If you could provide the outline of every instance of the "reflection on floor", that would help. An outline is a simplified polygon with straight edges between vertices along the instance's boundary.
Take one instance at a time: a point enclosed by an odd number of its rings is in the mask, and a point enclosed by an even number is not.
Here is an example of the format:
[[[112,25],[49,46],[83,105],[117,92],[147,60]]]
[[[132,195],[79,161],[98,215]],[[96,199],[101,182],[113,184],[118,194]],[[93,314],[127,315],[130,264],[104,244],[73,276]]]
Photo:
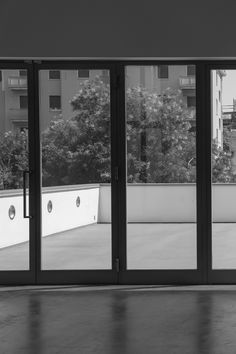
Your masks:
[[[127,239],[128,269],[196,269],[196,224],[161,224],[153,223],[141,224],[128,224]],[[93,224],[44,237],[42,240],[42,269],[111,269],[111,224]],[[213,229],[213,264],[215,268],[236,268],[236,224],[214,224]],[[24,243],[9,247],[0,250],[0,270],[7,270],[14,269],[19,270],[28,269],[29,260],[29,243]]]
[[[216,287],[206,287],[206,290],[195,287],[181,287],[177,290],[170,287],[133,287],[122,288],[112,287],[83,288],[77,287],[51,289],[46,287],[29,290],[20,289],[0,291],[1,317],[1,329],[0,333],[1,353],[10,354],[104,354],[141,354],[145,353],[154,354],[231,354],[235,353],[236,343],[235,331],[236,293],[235,289],[227,291],[227,285],[223,290]]]

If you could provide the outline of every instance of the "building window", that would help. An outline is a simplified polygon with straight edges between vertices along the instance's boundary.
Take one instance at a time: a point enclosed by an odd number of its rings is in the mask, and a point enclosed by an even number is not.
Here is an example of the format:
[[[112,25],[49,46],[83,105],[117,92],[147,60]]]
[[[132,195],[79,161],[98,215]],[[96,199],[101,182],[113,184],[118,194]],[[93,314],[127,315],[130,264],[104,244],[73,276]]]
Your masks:
[[[27,109],[28,107],[28,96],[20,96],[20,109]]]
[[[23,77],[27,76],[27,70],[19,70],[19,76]]]
[[[158,78],[163,79],[167,79],[168,77],[168,65],[159,65],[158,68]]]
[[[89,70],[78,70],[78,78],[89,78]]]
[[[187,76],[195,76],[195,65],[188,65],[187,68]]]
[[[26,120],[15,120],[13,121],[12,122],[14,131],[16,131],[23,132],[27,134],[28,132],[28,121]]]
[[[218,116],[218,100],[216,98],[216,113]]]
[[[102,70],[102,76],[107,77],[109,77],[109,70]]]
[[[49,108],[52,110],[61,110],[61,96],[51,95],[49,97]]]
[[[196,97],[194,96],[187,96],[187,106],[188,108],[195,107],[196,107]]]
[[[49,70],[49,78],[50,80],[55,79],[59,80],[60,78],[60,70]]]

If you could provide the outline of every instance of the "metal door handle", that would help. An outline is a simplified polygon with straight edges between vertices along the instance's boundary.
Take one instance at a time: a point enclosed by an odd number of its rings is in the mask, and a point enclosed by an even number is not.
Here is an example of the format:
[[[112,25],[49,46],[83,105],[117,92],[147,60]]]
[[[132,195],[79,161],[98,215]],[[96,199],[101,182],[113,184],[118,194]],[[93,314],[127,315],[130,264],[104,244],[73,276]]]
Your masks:
[[[26,207],[26,175],[31,173],[32,172],[28,170],[24,170],[26,171],[23,171],[23,217],[26,218],[32,218],[32,216],[28,215],[27,216]]]

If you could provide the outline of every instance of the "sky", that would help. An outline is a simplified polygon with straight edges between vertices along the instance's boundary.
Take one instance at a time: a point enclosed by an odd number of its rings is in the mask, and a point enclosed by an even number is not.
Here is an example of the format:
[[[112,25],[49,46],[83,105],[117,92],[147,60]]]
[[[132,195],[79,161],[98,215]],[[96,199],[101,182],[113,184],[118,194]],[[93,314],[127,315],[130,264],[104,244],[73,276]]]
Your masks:
[[[223,79],[222,99],[223,106],[224,105],[232,105],[233,103],[233,98],[235,98],[236,100],[236,70],[226,70],[226,75]]]

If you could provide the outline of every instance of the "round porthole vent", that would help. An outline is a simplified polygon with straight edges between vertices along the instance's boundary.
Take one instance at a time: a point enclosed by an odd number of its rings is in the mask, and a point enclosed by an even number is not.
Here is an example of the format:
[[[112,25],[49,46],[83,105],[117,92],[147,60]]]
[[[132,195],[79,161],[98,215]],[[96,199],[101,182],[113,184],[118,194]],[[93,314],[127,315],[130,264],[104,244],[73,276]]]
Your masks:
[[[80,197],[78,196],[76,200],[76,206],[79,207],[80,205]]]
[[[53,205],[51,200],[49,200],[47,204],[47,209],[49,213],[51,213],[53,208]]]
[[[16,211],[14,206],[12,204],[9,208],[8,213],[10,219],[13,220],[15,217]]]

